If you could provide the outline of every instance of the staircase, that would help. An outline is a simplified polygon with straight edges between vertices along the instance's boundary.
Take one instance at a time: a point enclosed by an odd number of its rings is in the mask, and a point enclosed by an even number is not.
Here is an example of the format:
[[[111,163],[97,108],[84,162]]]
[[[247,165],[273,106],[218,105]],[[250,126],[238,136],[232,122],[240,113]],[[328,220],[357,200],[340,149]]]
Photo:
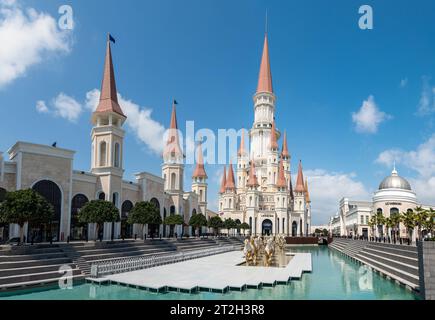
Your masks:
[[[59,272],[60,268],[66,265],[71,268],[72,276],[73,280],[83,279],[82,273],[78,267],[70,257],[58,246],[50,246],[39,245],[29,248],[25,248],[25,253],[18,250],[2,250],[0,254],[0,290],[13,290],[28,286],[37,286],[52,282],[58,282],[64,276],[64,272]]]
[[[386,276],[399,282],[415,290],[419,290],[419,280],[418,257],[417,248],[414,246],[409,246],[365,241],[357,240],[334,238],[333,242],[328,246],[343,253],[380,272]]]

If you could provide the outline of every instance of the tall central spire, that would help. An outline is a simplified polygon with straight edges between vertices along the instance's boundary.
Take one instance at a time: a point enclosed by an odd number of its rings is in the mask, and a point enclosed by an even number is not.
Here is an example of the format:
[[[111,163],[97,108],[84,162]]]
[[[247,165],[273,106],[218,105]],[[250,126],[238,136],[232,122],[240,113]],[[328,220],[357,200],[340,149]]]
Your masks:
[[[268,41],[267,33],[266,32],[264,42],[263,53],[260,68],[258,83],[257,89],[257,93],[264,92],[266,92],[273,93],[272,80],[272,79],[269,56]]]
[[[111,112],[116,113],[124,117],[125,116],[118,102],[116,84],[113,64],[112,59],[110,40],[108,38],[107,44],[105,60],[104,71],[101,89],[100,99],[99,103],[95,112],[98,113],[107,112]]]

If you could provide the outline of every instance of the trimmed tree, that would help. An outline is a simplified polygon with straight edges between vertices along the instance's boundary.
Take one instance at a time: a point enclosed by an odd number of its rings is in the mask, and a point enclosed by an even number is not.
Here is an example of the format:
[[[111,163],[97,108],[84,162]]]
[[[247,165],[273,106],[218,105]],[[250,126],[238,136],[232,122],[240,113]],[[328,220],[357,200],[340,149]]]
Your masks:
[[[20,229],[20,243],[23,243],[24,233],[24,225],[26,222],[31,223],[37,223],[41,224],[50,222],[53,218],[54,214],[54,208],[44,197],[32,189],[27,189],[10,192],[9,191],[0,206],[0,222],[7,223],[14,223],[19,225]]]
[[[219,229],[223,227],[223,223],[222,219],[218,216],[214,216],[210,218],[208,222],[208,227],[213,229],[214,234],[216,235],[219,233]]]
[[[119,210],[112,202],[103,200],[92,200],[84,205],[78,214],[78,221],[81,223],[96,223],[96,232],[97,238],[99,237],[99,233],[103,226],[104,222],[116,222],[120,220],[119,214]]]
[[[161,224],[161,219],[159,211],[157,207],[151,202],[142,201],[136,203],[130,213],[127,222],[130,224],[138,224],[142,226],[142,238],[145,238],[144,233],[144,226],[148,224]]]
[[[248,223],[244,222],[245,223],[241,223],[238,227],[243,230],[243,234],[245,235],[245,231],[249,229],[250,229],[250,225]]]
[[[199,231],[199,237],[201,234],[201,227],[206,226],[207,226],[207,220],[205,216],[201,213],[197,214],[193,214],[190,219],[188,224],[194,228],[194,236],[197,228]]]
[[[173,236],[174,234],[174,226],[178,225],[182,225],[184,224],[184,220],[182,216],[177,214],[173,214],[166,217],[163,222],[164,225],[169,225],[171,230],[170,231],[170,236]]]
[[[224,221],[224,228],[228,230],[228,236],[230,232],[230,231],[238,226],[237,225],[237,224],[233,219],[229,218]]]
[[[422,226],[426,229],[427,233],[431,235],[432,238],[433,236],[433,232],[435,220],[435,210],[431,208],[428,211],[428,218],[423,222]]]

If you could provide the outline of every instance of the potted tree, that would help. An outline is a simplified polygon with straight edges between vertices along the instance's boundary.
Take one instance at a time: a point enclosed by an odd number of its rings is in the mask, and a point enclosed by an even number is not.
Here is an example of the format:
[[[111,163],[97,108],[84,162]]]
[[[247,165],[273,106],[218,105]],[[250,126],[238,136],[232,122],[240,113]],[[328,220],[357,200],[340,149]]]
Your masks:
[[[141,201],[136,203],[130,213],[127,220],[128,224],[137,224],[141,226],[142,234],[142,239],[144,240],[146,239],[145,230],[145,225],[153,224],[161,224],[161,218],[157,208],[153,203],[145,201]]]

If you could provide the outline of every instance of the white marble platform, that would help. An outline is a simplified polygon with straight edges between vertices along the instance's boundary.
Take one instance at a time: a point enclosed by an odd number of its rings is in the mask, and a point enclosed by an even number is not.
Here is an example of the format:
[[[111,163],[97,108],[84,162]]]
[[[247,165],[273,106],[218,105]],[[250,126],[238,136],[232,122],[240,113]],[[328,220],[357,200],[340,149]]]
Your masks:
[[[301,278],[303,272],[312,272],[311,253],[294,253],[292,258],[285,268],[271,267],[239,266],[237,265],[244,262],[243,253],[239,250],[206,257],[142,270],[140,270],[107,276],[101,279],[108,279],[112,283],[117,283],[146,289],[154,291],[179,290],[192,292],[198,290],[222,291],[223,292],[229,289],[238,290],[243,290],[248,286],[259,287],[265,285],[276,285],[278,282],[285,283],[292,279],[297,279]]]

